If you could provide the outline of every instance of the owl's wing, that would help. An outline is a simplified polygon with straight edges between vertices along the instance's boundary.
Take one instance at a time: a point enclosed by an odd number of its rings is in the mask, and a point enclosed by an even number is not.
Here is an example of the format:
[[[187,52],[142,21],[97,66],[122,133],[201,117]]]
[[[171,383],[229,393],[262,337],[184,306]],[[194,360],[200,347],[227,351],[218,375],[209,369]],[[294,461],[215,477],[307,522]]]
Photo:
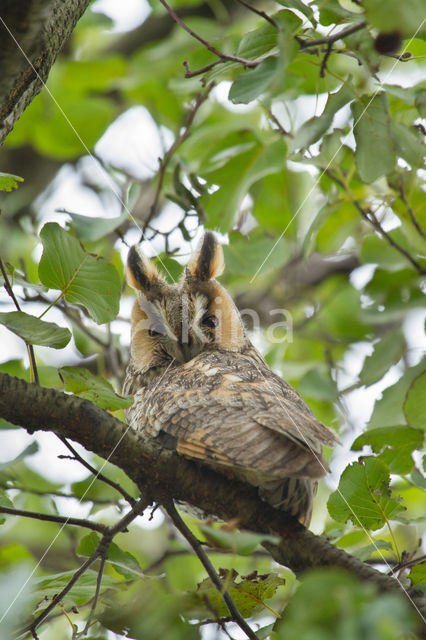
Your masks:
[[[320,477],[326,473],[327,466],[322,456],[322,444],[333,445],[336,440],[334,434],[315,419],[299,395],[265,365],[254,363],[240,354],[208,352],[199,355],[188,363],[169,371],[164,377],[161,384],[146,390],[144,401],[144,417],[140,416],[147,423],[147,431],[153,434],[166,434],[181,455],[216,465],[277,477]]]

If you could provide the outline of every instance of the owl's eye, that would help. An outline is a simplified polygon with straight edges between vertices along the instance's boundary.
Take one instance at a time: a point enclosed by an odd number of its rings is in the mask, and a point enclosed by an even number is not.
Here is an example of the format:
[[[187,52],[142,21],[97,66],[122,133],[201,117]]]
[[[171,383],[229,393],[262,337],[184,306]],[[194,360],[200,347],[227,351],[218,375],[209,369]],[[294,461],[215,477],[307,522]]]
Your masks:
[[[156,324],[152,324],[149,328],[148,331],[148,335],[151,337],[153,337],[164,334],[163,333],[162,328],[160,325]]]
[[[210,328],[215,328],[219,325],[219,321],[217,317],[213,314],[208,314],[203,317],[202,322],[203,325]]]

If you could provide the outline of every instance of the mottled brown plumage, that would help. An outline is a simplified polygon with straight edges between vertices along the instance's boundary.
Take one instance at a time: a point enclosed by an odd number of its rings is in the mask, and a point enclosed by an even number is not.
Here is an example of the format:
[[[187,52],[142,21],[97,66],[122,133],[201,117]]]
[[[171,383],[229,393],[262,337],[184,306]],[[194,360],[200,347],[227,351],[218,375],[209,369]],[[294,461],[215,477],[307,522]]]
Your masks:
[[[150,262],[133,247],[128,257],[128,281],[139,293],[132,314],[132,343],[131,356],[123,391],[136,397],[134,403],[126,413],[129,424],[149,437],[158,438],[168,448],[172,447],[181,455],[200,461],[228,475],[245,481],[259,488],[259,495],[274,506],[289,512],[307,525],[310,519],[317,480],[326,473],[327,467],[322,454],[322,445],[332,446],[336,441],[334,433],[317,421],[299,394],[271,370],[248,338],[237,309],[227,291],[214,279],[223,270],[223,253],[212,232],[207,232],[197,253],[189,263],[180,284],[168,285]]]

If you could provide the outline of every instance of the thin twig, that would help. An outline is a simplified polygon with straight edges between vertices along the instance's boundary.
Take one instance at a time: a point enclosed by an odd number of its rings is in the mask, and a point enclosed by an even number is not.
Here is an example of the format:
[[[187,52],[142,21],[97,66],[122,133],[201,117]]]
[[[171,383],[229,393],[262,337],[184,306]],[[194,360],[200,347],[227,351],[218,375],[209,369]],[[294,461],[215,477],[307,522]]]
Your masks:
[[[68,442],[66,438],[60,435],[56,434],[63,444],[70,450],[73,455],[74,459],[79,462],[95,476],[95,478],[107,484],[113,488],[120,493],[123,497],[133,508],[136,503],[136,500],[122,488],[119,484],[105,476],[101,472],[97,470],[92,465],[79,455],[72,445]]]
[[[232,619],[246,634],[251,640],[257,640],[259,639],[241,615],[229,593],[216,571],[199,540],[194,535],[184,522],[178,513],[172,501],[162,504],[176,527],[189,543],[198,557],[216,588],[221,595],[228,609]]]
[[[327,67],[327,63],[330,56],[332,52],[333,47],[332,43],[328,43],[326,51],[324,57],[321,64],[320,71],[320,77],[324,78]]]
[[[159,567],[170,558],[173,557],[185,555],[192,553],[189,549],[167,549],[160,557],[155,560],[147,567],[142,571],[146,574],[153,571]],[[235,555],[235,553],[232,549],[220,548],[215,548],[205,547],[208,554]],[[251,558],[270,558],[270,554],[265,551],[258,550],[251,554]]]
[[[95,594],[87,621],[82,633],[84,637],[89,631],[93,617],[95,612],[99,597],[102,580],[104,570],[107,557],[107,553],[108,549],[106,547],[102,555],[99,569],[97,579]]]
[[[333,35],[327,36],[321,38],[306,40],[298,37],[297,40],[300,46],[301,50],[325,44],[329,45],[354,33],[366,27],[366,21],[361,21]]]
[[[12,299],[14,303],[17,310],[21,312],[20,306],[15,296],[2,260],[0,259],[0,269],[2,273],[4,280],[4,287],[7,293]],[[39,385],[40,384],[33,346],[24,340],[27,347],[32,371],[34,376],[34,380],[35,384]]]
[[[293,136],[290,132],[286,131],[279,120],[275,115],[270,108],[264,107],[265,110],[270,119],[273,121],[281,135],[286,136],[293,137]]]
[[[85,519],[53,515],[30,511],[11,508],[3,506],[0,506],[0,513],[1,513],[35,519],[42,521],[52,522],[60,524],[84,527],[103,534],[109,530],[107,526],[100,523],[96,523]]]
[[[399,191],[400,197],[406,208],[413,225],[419,234],[422,238],[426,239],[426,234],[421,227],[418,222],[414,212],[412,208],[408,202],[406,198],[404,187],[401,180]]]
[[[261,10],[257,9],[244,0],[236,0],[237,2],[256,14],[263,18],[271,24],[276,28],[278,29],[278,27],[274,20],[267,14]]]
[[[202,44],[211,52],[223,60],[231,61],[239,63],[248,68],[255,68],[259,64],[261,60],[250,60],[236,56],[225,54],[217,49],[207,41],[199,35],[197,34],[187,25],[182,20],[167,3],[165,0],[160,0],[161,3],[166,9],[175,22],[194,38],[198,40]]]
[[[377,219],[371,210],[365,210],[358,201],[348,189],[344,182],[339,178],[329,169],[326,168],[321,170],[344,190],[350,197],[352,203],[364,219],[376,229],[389,244],[406,258],[421,275],[425,275],[426,271],[409,253],[392,238],[388,232],[384,230],[381,224]]]
[[[181,132],[176,138],[160,162],[157,187],[154,196],[150,211],[142,229],[141,240],[144,238],[145,232],[151,221],[155,216],[157,212],[158,203],[164,180],[166,170],[174,154],[181,145],[190,135],[190,128],[198,111],[201,106],[207,99],[214,86],[213,82],[208,85],[205,91],[199,93],[196,97],[193,105],[187,115]]]
[[[414,559],[412,559],[406,562],[401,562],[395,565],[391,570],[387,572],[387,575],[393,575],[398,572],[403,570],[404,569],[411,568],[417,565],[426,561],[426,555],[422,555]]]
[[[188,61],[184,61],[184,63],[183,64],[186,70],[185,74],[185,78],[192,78],[205,73],[209,71],[216,66],[224,62],[224,60],[220,59],[217,60],[195,71],[191,71]]]
[[[9,485],[6,483],[0,483],[0,489],[7,491],[15,490],[19,491],[23,493],[27,493],[35,495],[48,496],[63,498],[68,499],[76,499],[76,496],[74,494],[57,491],[45,491],[36,489],[32,489],[15,484]],[[99,505],[109,505],[114,504],[111,500],[103,499],[99,499],[89,498],[91,499],[80,498],[81,502],[85,501],[93,503]]]

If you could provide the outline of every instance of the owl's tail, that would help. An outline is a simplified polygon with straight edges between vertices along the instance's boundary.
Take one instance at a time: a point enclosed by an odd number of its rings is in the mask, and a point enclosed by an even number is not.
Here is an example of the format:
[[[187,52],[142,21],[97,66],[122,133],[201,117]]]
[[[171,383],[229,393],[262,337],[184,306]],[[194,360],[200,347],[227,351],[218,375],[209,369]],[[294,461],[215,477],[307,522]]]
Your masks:
[[[285,511],[295,517],[306,527],[308,527],[311,519],[313,500],[317,490],[317,482],[309,478],[293,478],[295,477],[276,480],[271,480],[264,482],[259,487],[259,494],[261,498],[275,508]]]

